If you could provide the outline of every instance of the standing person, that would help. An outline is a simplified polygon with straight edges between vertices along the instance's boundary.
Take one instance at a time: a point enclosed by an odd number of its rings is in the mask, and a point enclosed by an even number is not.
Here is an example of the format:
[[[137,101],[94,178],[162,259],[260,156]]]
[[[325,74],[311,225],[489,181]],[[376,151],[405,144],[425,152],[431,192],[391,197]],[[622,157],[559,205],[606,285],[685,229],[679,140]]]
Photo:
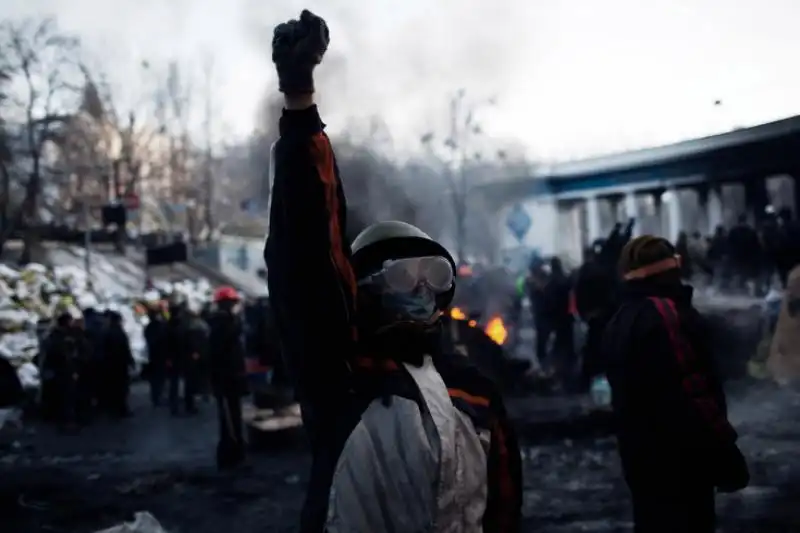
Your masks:
[[[104,379],[107,389],[108,409],[113,416],[122,417],[127,417],[131,415],[128,403],[128,399],[130,384],[130,371],[135,365],[128,336],[123,327],[122,316],[117,310],[108,310],[109,324],[106,334],[104,350]]]
[[[547,376],[552,375],[553,369],[553,363],[549,351],[551,338],[554,330],[554,322],[549,312],[546,289],[549,279],[548,269],[541,261],[530,266],[528,281],[528,293],[534,321],[536,356],[543,374]]]
[[[91,415],[95,409],[101,407],[103,379],[102,372],[102,366],[104,358],[104,344],[107,321],[99,306],[97,300],[92,296],[84,299],[81,303],[83,311],[85,336],[88,344],[89,353],[82,379],[85,385],[82,386],[87,415]]]
[[[681,257],[681,273],[684,280],[691,280],[695,272],[694,267],[694,257],[690,254],[689,245],[689,237],[687,231],[680,231],[675,244],[676,251]]]
[[[720,288],[727,288],[729,284],[730,271],[731,267],[730,263],[729,244],[728,234],[723,226],[717,225],[708,247],[707,258],[712,270],[712,283]]]
[[[221,469],[236,467],[245,461],[246,450],[243,432],[242,411],[242,396],[247,392],[246,381],[244,336],[242,320],[239,315],[239,296],[237,291],[230,287],[221,287],[213,294],[217,310],[209,317],[209,347],[212,387],[218,411],[219,423],[219,439],[216,454],[217,466]]]
[[[713,364],[708,332],[702,318],[692,305],[692,288],[681,283],[680,259],[672,245],[663,238],[642,235],[624,247],[618,267],[624,280],[621,291],[619,308],[606,326],[602,347],[608,367],[607,375],[612,391],[612,405],[618,421],[617,437],[622,466],[632,497],[636,533],[713,533],[715,529],[715,489],[726,493],[746,487],[749,478],[746,463],[736,444],[737,435],[727,419],[725,396]]]
[[[209,328],[200,316],[201,306],[196,300],[190,299],[187,303],[186,310],[185,347],[186,353],[183,373],[184,377],[184,389],[186,410],[188,414],[197,414],[196,400],[204,391],[207,374],[207,364]]]
[[[148,375],[151,403],[154,407],[158,407],[161,403],[163,396],[163,388],[166,381],[168,352],[167,341],[167,325],[159,298],[153,294],[146,302],[149,321],[143,332],[148,350]]]
[[[753,281],[756,291],[760,290],[758,284],[758,277],[763,253],[760,240],[756,231],[747,221],[747,215],[743,214],[738,217],[738,222],[728,233],[728,252],[732,267],[737,278],[738,290],[748,290],[748,285]]]
[[[166,341],[167,353],[166,366],[169,389],[169,403],[172,416],[180,415],[181,392],[183,392],[184,402],[184,407],[188,407],[186,392],[185,372],[187,355],[186,300],[184,295],[174,291],[169,300],[169,316],[166,329]]]
[[[587,253],[585,262],[581,265],[575,276],[574,297],[576,311],[586,325],[587,329],[582,349],[581,366],[581,388],[585,391],[589,391],[592,381],[605,373],[605,364],[602,345],[602,340],[606,325],[616,310],[617,281],[616,267],[609,269],[601,254]]]
[[[449,251],[413,225],[397,221],[381,222],[365,229],[349,246],[346,239],[346,202],[333,151],[314,101],[313,71],[329,45],[326,22],[306,10],[298,18],[276,27],[273,39],[273,56],[286,106],[280,121],[280,137],[274,149],[274,183],[271,195],[270,230],[265,249],[269,289],[282,345],[301,405],[304,425],[309,434],[313,459],[300,530],[304,533],[443,531],[507,533],[519,531],[521,503],[521,458],[498,389],[463,356],[443,353],[441,316],[453,299],[456,265]]]
[[[574,320],[570,308],[570,295],[572,287],[572,279],[567,275],[559,258],[555,257],[550,260],[550,275],[544,288],[544,298],[548,320],[551,325],[554,338],[553,349],[553,366],[556,370],[558,380],[562,388],[572,390],[576,385],[576,363],[574,343]]]
[[[57,313],[55,326],[45,340],[42,351],[44,356],[42,363],[43,374],[50,378],[46,384],[48,388],[47,401],[48,411],[53,414],[61,430],[75,430],[82,417],[79,384],[81,378],[80,373],[84,367],[88,349],[83,331],[76,326],[75,322],[80,316],[80,311],[72,306],[67,306]]]

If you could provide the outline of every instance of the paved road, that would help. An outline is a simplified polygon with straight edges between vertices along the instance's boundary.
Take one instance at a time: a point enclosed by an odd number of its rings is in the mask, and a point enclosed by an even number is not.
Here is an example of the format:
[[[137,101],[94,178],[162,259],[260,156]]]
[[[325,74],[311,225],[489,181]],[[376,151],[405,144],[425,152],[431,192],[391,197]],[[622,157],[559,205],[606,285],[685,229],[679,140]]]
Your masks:
[[[213,404],[204,405],[199,417],[173,419],[165,411],[149,408],[142,385],[134,389],[135,418],[120,422],[101,420],[78,436],[64,436],[41,426],[18,436],[18,447],[0,452],[0,521],[3,533],[89,533],[131,517],[134,511],[147,510],[154,514],[169,531],[177,533],[253,533],[293,531],[301,504],[309,459],[301,450],[253,457],[250,470],[231,475],[218,475],[212,467],[215,426]],[[559,439],[523,448],[525,484],[524,531],[541,533],[630,532],[627,492],[621,479],[612,439],[607,437],[572,441]],[[800,447],[796,446],[800,436],[800,393],[759,386],[733,398],[732,415],[742,435],[742,445],[751,461],[754,485],[738,495],[719,498],[723,533],[789,533],[800,530]]]

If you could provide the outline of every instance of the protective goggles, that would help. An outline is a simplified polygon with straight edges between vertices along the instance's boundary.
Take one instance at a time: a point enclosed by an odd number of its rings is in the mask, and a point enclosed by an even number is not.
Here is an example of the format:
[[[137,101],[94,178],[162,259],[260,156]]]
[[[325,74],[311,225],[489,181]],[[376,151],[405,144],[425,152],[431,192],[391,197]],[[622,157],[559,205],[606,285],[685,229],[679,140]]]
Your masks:
[[[443,293],[453,288],[454,274],[451,264],[444,258],[436,256],[427,256],[384,261],[382,270],[361,279],[358,283],[359,286],[370,286],[381,291],[398,292],[410,292],[423,285],[428,287],[436,293]]]

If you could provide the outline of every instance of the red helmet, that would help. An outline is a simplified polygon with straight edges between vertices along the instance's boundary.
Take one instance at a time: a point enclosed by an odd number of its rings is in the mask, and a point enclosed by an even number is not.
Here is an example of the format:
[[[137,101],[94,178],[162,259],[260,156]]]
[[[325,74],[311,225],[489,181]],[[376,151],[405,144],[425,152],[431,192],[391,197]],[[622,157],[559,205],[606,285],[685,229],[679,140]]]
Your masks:
[[[224,301],[239,301],[240,297],[238,291],[232,287],[228,286],[223,286],[216,289],[214,293],[214,301],[218,303]]]

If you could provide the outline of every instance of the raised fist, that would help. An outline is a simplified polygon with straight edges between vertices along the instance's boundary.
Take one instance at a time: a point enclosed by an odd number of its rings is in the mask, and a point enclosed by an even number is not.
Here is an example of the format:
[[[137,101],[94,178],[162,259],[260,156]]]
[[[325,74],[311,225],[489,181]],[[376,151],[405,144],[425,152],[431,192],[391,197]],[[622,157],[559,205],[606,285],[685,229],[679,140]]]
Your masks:
[[[307,10],[303,10],[299,18],[278,25],[274,30],[272,45],[272,58],[278,74],[280,90],[287,94],[304,94],[314,92],[313,75],[313,70],[321,61],[328,47],[330,37],[328,27],[324,20]]]

